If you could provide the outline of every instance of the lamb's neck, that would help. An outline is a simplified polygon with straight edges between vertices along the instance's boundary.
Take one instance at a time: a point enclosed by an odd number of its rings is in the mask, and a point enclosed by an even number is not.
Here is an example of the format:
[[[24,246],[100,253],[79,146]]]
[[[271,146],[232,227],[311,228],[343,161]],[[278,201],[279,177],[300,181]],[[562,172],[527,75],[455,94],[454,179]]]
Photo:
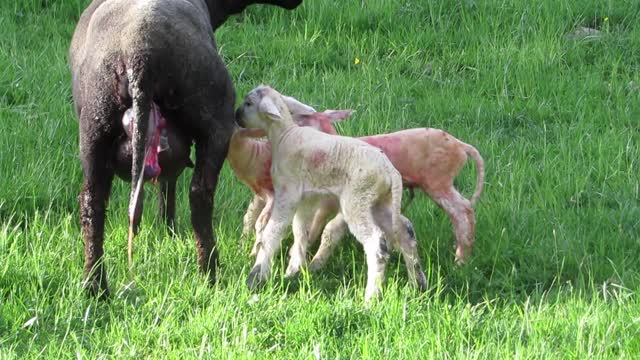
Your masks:
[[[274,124],[268,129],[267,136],[271,144],[273,151],[276,152],[292,131],[299,127],[293,123],[289,124],[284,124],[282,125],[278,124]]]

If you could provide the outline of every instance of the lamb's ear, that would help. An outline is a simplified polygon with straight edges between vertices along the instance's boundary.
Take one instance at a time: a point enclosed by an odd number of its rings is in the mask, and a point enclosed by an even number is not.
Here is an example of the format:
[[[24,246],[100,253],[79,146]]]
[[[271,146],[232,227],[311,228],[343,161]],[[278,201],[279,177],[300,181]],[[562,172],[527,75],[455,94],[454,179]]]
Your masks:
[[[279,110],[274,102],[271,98],[267,96],[268,97],[263,97],[260,103],[258,108],[260,112],[266,114],[271,120],[278,121],[282,120],[282,116]]]
[[[295,123],[301,126],[308,126],[311,119],[313,119],[316,113],[292,113],[292,118]]]
[[[354,111],[354,110],[349,109],[347,110],[325,110],[324,113],[330,120],[332,123],[337,122],[344,120],[350,116]]]
[[[282,99],[289,109],[292,114],[313,113],[317,111],[312,107],[308,105],[303,103],[296,99],[290,96],[282,95]]]

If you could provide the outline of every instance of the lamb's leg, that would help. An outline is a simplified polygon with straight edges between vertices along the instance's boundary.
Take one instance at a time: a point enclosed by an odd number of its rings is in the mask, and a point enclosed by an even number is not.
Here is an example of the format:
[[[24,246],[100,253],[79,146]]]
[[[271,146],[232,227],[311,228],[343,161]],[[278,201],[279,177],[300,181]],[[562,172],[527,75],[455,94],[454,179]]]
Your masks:
[[[300,193],[291,194],[280,190],[278,198],[274,200],[273,211],[264,230],[260,236],[260,245],[256,257],[256,262],[249,275],[247,281],[247,286],[251,289],[255,288],[265,282],[269,276],[273,257],[280,247],[283,238],[291,222],[295,212],[297,204],[300,198]]]
[[[255,225],[259,215],[265,205],[265,201],[261,197],[256,194],[254,194],[253,198],[247,209],[247,210],[243,218],[243,225],[242,238],[245,239],[252,237],[250,236],[254,231]]]
[[[475,214],[470,202],[461,195],[453,188],[447,191],[434,193],[430,193],[425,190],[430,196],[448,215],[452,223],[456,239],[456,263],[460,265],[464,263],[473,250],[475,226]]]
[[[312,221],[311,226],[309,230],[309,245],[313,244],[317,239],[320,235],[326,223],[329,216],[339,210],[337,200],[332,198],[327,199],[323,199],[319,201],[319,205],[316,211]]]
[[[310,244],[310,229],[315,213],[316,208],[315,204],[301,204],[295,214],[292,227],[293,228],[294,242],[289,252],[290,258],[288,266],[285,273],[285,277],[290,278],[297,274],[302,266],[306,263],[306,255],[308,247]]]
[[[382,231],[371,222],[363,222],[356,220],[353,226],[349,226],[355,237],[361,239],[365,251],[367,266],[367,282],[365,292],[365,302],[368,302],[375,298],[379,297],[381,293],[381,287],[384,280],[384,274],[386,265],[389,255],[387,241]]]
[[[320,245],[309,265],[309,269],[312,271],[316,271],[325,266],[328,259],[336,246],[344,236],[348,230],[347,225],[342,214],[340,213],[330,221],[325,227],[323,232],[322,232]]]
[[[381,286],[384,279],[384,274],[386,265],[389,255],[388,246],[388,242],[383,231],[375,222],[372,213],[378,194],[372,193],[368,194],[364,193],[357,196],[346,196],[341,199],[341,206],[342,212],[351,232],[363,246],[366,255],[367,269],[367,283],[365,291],[365,302],[368,303],[373,299],[379,297],[381,293]]]
[[[250,253],[250,256],[254,257],[257,253],[261,244],[261,240],[263,232],[271,216],[273,210],[274,204],[274,193],[269,193],[264,196],[266,199],[265,203],[255,223],[255,239],[254,244]]]

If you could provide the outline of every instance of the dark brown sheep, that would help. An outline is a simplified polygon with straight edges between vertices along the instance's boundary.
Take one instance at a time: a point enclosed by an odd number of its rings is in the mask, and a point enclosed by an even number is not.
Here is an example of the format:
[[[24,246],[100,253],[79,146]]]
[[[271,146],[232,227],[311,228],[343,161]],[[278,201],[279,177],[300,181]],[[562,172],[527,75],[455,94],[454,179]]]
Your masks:
[[[83,13],[75,30],[70,48],[70,63],[74,101],[80,129],[80,155],[84,177],[83,187],[79,196],[81,225],[85,246],[85,286],[89,293],[103,297],[108,295],[107,279],[102,261],[105,213],[114,175],[119,166],[117,152],[121,150],[124,131],[121,119],[128,108],[134,109],[130,157],[132,188],[129,210],[131,240],[135,232],[134,216],[142,208],[143,168],[149,115],[152,103],[156,104],[180,141],[189,146],[195,142],[195,167],[190,188],[191,221],[195,235],[198,260],[201,269],[213,282],[217,256],[212,226],[213,202],[219,172],[227,153],[229,140],[234,128],[234,112],[235,92],[227,70],[217,53],[214,32],[229,16],[240,12],[253,3],[271,4],[290,9],[297,7],[303,0],[94,0]],[[175,176],[161,177],[165,214],[172,219],[175,181],[181,170],[178,165]],[[172,167],[160,159],[160,166]],[[177,161],[169,158],[165,162]]]

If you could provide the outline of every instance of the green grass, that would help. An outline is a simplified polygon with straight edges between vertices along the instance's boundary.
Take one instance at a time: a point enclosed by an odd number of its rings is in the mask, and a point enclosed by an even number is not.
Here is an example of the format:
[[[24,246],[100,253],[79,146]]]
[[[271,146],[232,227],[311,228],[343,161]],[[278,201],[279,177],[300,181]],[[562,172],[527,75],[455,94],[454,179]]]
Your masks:
[[[486,189],[477,207],[477,250],[470,264],[459,269],[453,265],[452,232],[447,217],[422,195],[405,214],[414,221],[430,290],[420,295],[408,285],[400,258],[392,256],[383,301],[367,309],[363,305],[365,266],[361,249],[352,238],[340,247],[323,273],[302,276],[295,284],[282,280],[285,251],[278,259],[270,285],[254,295],[243,286],[252,261],[247,256],[251,244],[239,242],[241,218],[251,196],[225,165],[216,197],[215,227],[222,258],[217,286],[209,288],[197,269],[188,212],[188,170],[179,182],[178,235],[169,236],[155,216],[156,199],[148,199],[137,249],[134,286],[126,264],[126,212],[129,185],[116,179],[109,209],[105,260],[113,297],[105,303],[86,298],[81,288],[83,256],[76,199],[82,178],[78,158],[78,127],[73,113],[66,54],[74,26],[87,1],[13,0],[0,3],[0,307],[0,358],[107,358],[312,358],[316,347],[324,358],[636,358],[640,353],[640,149],[640,2],[636,0],[446,1],[375,0],[359,1],[308,0],[294,13],[258,6],[228,21],[217,33],[218,46],[235,82],[239,98],[262,82],[320,108],[354,108],[357,114],[338,126],[343,134],[360,135],[421,126],[438,127],[477,147],[486,159]],[[564,35],[585,25],[603,31],[598,39],[573,40]],[[467,166],[458,180],[459,189],[470,195],[475,179],[473,166]]]

